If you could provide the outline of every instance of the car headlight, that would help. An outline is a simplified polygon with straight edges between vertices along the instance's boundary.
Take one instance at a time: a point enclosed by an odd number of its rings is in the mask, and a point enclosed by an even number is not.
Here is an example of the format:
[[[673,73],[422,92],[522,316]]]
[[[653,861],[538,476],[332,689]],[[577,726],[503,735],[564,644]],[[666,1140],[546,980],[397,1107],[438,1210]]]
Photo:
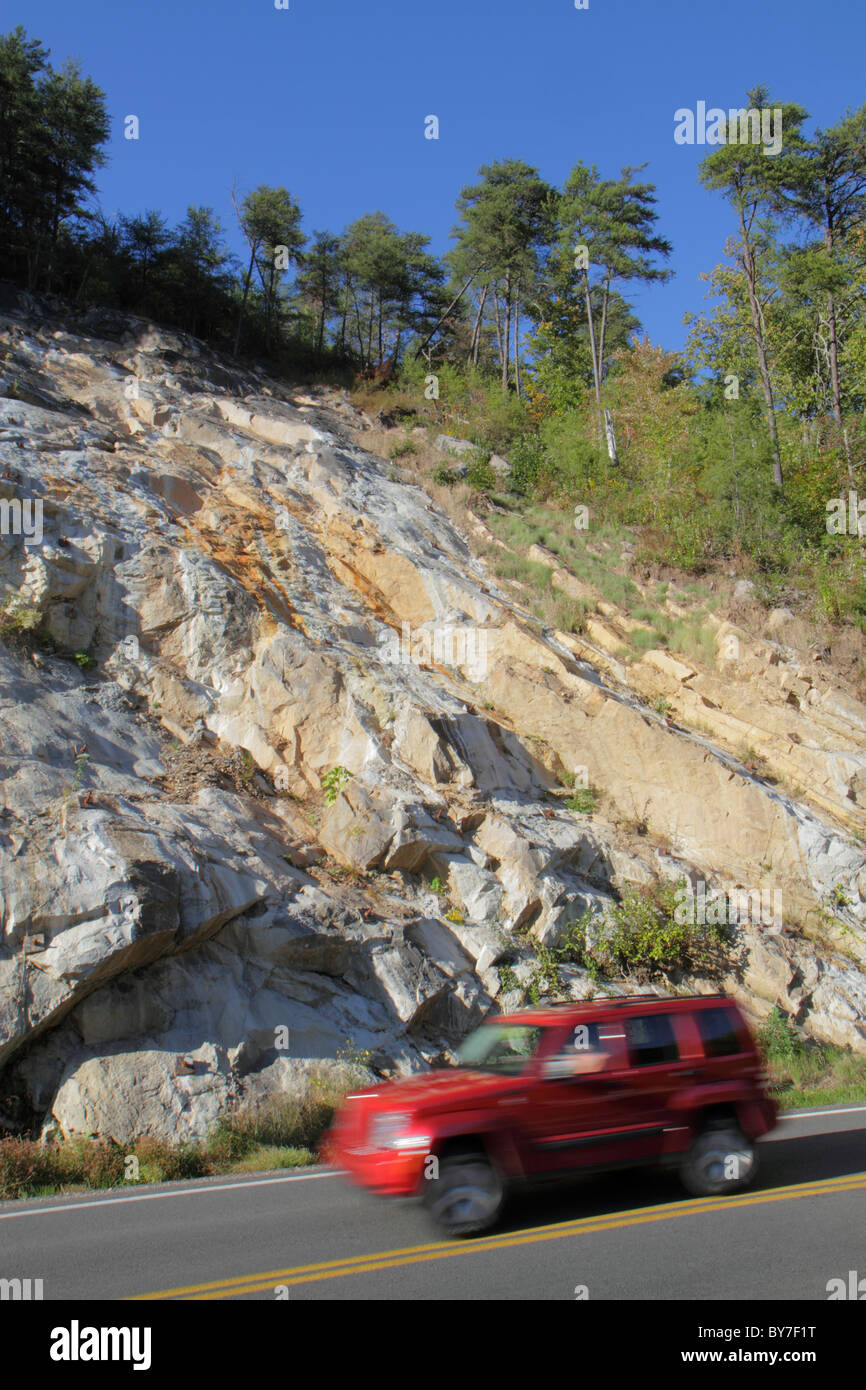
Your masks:
[[[375,1117],[372,1122],[369,1135],[369,1143],[376,1148],[397,1149],[427,1149],[430,1137],[409,1132],[413,1121],[412,1115],[406,1112],[389,1112]]]

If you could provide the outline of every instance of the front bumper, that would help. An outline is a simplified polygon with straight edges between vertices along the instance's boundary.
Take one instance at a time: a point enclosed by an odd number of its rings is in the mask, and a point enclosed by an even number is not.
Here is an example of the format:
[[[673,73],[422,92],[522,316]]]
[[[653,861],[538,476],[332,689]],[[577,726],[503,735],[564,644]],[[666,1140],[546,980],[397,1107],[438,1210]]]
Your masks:
[[[353,1147],[340,1139],[339,1135],[332,1131],[324,1137],[320,1150],[321,1157],[329,1164],[346,1170],[350,1178],[354,1183],[380,1195],[406,1197],[416,1195],[421,1189],[424,1179],[425,1163],[428,1155],[426,1150],[384,1150],[367,1147]]]

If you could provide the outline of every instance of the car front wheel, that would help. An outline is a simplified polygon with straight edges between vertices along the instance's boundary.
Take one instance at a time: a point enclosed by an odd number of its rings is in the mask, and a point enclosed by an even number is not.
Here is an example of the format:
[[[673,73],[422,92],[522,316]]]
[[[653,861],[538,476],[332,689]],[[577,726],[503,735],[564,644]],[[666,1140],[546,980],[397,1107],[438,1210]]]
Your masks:
[[[502,1208],[505,1194],[502,1179],[484,1155],[472,1153],[452,1156],[441,1160],[438,1178],[432,1179],[424,1202],[430,1214],[438,1226],[449,1235],[458,1236],[473,1234],[489,1229],[495,1222]]]
[[[680,1176],[686,1189],[696,1195],[722,1195],[743,1189],[753,1181],[758,1169],[758,1158],[755,1146],[735,1127],[706,1130],[699,1135],[680,1168]]]

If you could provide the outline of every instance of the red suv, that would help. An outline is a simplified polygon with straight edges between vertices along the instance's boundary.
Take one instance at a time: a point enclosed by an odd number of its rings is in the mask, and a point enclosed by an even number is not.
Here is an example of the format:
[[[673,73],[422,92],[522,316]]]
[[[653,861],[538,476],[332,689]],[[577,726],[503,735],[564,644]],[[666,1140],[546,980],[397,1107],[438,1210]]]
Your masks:
[[[353,1180],[378,1193],[396,1196],[423,1195],[434,1220],[451,1236],[484,1231],[497,1220],[508,1190],[520,1183],[640,1165],[676,1166],[688,1191],[702,1195],[734,1192],[752,1182],[757,1170],[756,1140],[774,1127],[778,1108],[764,1092],[763,1064],[739,1008],[725,996],[695,996],[664,999],[651,995],[543,1007],[487,1020],[459,1047],[457,1066],[385,1084],[346,1098],[321,1146],[324,1159],[348,1170]]]

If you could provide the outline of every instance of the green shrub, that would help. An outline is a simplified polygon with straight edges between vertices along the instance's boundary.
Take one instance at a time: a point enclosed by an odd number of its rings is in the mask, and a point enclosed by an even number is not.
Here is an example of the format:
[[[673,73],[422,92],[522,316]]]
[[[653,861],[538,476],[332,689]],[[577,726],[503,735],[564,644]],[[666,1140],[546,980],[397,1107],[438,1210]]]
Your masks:
[[[407,436],[402,439],[394,442],[391,446],[389,452],[389,456],[392,460],[409,455],[417,453],[417,445],[411,437]]]
[[[715,974],[723,966],[727,932],[723,925],[678,923],[675,917],[678,885],[663,884],[644,891],[626,887],[618,904],[613,905],[603,917],[589,910],[562,934],[556,948],[558,957],[592,971],[595,978],[619,976],[645,982],[680,972]]]
[[[540,443],[544,451],[537,471],[534,492],[538,498],[552,497],[565,504],[578,503],[589,504],[603,489],[611,472],[606,453],[601,453],[587,438],[585,420],[579,412],[568,412],[560,417],[551,417],[543,422],[540,434]]]
[[[595,789],[590,787],[576,789],[573,795],[565,800],[565,804],[568,810],[579,814],[592,815],[596,807],[597,795]]]
[[[768,1061],[779,1061],[788,1063],[802,1057],[805,1052],[805,1044],[795,1029],[786,1013],[776,1004],[759,1031],[758,1037],[760,1045]]]
[[[456,470],[452,470],[443,464],[437,467],[433,474],[433,481],[438,484],[451,487],[462,481],[461,476]]]
[[[509,462],[511,466],[509,485],[511,491],[521,496],[529,496],[534,493],[541,473],[546,463],[546,450],[538,435],[523,435],[514,441],[509,450]]]
[[[465,479],[466,483],[475,491],[493,491],[497,484],[496,474],[489,464],[490,450],[476,450],[468,464]]]
[[[0,640],[7,646],[16,650],[29,651],[39,648],[53,648],[54,644],[42,625],[42,617],[38,610],[11,598],[0,612]]]

